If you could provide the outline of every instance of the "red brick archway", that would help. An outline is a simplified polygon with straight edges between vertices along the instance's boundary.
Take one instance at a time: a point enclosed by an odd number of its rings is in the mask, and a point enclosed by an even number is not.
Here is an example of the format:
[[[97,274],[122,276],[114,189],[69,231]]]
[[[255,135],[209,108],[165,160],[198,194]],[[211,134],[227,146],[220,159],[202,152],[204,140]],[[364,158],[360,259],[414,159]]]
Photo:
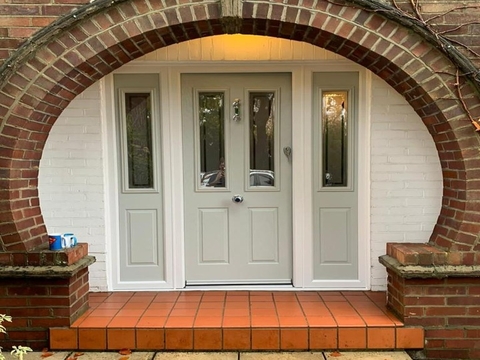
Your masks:
[[[71,101],[87,87],[115,69],[155,49],[191,39],[233,32],[269,36],[304,41],[337,53],[371,70],[403,95],[420,116],[434,139],[442,165],[444,181],[443,207],[430,242],[441,247],[461,253],[461,263],[480,263],[480,256],[475,257],[474,252],[480,248],[477,236],[480,231],[480,168],[478,161],[480,142],[457,97],[458,88],[460,89],[473,117],[480,118],[480,101],[473,88],[463,78],[460,87],[454,86],[456,69],[444,53],[406,27],[360,7],[335,5],[325,0],[316,2],[304,1],[300,7],[294,0],[286,3],[245,1],[239,9],[225,9],[222,4],[195,2],[167,2],[166,8],[159,2],[134,1],[112,3],[107,7],[99,8],[85,16],[69,15],[60,20],[63,31],[45,32],[38,45],[30,44],[34,51],[27,55],[7,60],[10,68],[0,89],[0,115],[3,120],[0,126],[0,229],[2,250],[31,250],[47,242],[46,232],[39,204],[37,186],[39,160],[49,132],[56,119]]]

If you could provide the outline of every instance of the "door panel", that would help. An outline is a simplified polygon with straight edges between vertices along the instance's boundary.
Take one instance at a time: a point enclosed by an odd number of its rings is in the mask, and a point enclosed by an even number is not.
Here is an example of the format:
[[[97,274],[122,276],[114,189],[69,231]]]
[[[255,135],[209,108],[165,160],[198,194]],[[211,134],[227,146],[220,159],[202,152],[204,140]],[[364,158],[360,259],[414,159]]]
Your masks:
[[[187,284],[231,283],[292,283],[291,165],[288,157],[284,156],[280,149],[291,146],[291,80],[289,74],[184,74],[182,78],[182,105],[184,160],[185,229],[186,275]],[[232,198],[237,195],[244,200],[237,203]],[[212,258],[216,261],[202,261]]]
[[[114,74],[117,125],[119,129],[119,181],[121,190],[118,196],[119,206],[119,276],[119,282],[140,281],[164,281],[163,201],[162,193],[161,164],[159,153],[160,144],[159,91],[159,79],[157,74]]]
[[[314,247],[313,251],[314,263],[314,280],[358,280],[358,201],[355,152],[357,130],[355,108],[357,101],[358,73],[352,72],[340,72],[338,73],[315,73],[313,80],[314,107],[313,111],[314,123],[313,131],[314,209]]]

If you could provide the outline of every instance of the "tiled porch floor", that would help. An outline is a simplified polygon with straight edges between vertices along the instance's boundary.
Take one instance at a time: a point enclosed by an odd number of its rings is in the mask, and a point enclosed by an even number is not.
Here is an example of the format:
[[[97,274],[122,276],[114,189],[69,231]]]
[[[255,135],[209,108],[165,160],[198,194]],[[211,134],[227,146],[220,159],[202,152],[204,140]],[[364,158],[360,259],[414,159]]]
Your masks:
[[[316,350],[341,349],[396,349],[423,348],[423,328],[407,328],[385,308],[385,292],[326,292],[308,291],[296,292],[274,291],[186,291],[182,292],[136,292],[90,293],[90,309],[69,328],[50,328],[50,347],[54,350],[68,349],[75,350],[116,350],[125,348],[143,350]]]

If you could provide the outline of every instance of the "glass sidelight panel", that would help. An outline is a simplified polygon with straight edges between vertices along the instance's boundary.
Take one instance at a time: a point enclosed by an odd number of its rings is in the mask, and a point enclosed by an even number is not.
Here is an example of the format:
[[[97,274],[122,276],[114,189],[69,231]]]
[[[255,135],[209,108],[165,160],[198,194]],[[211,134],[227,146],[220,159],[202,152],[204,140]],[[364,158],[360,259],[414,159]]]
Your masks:
[[[322,120],[323,136],[323,186],[339,187],[343,187],[347,186],[347,163],[348,135],[347,130],[348,122],[347,99],[348,95],[347,91],[322,92],[323,108]]]
[[[131,189],[150,189],[154,187],[153,175],[152,122],[151,115],[152,111],[151,94],[149,93],[124,93],[126,121],[126,134],[128,167],[128,187]]]
[[[224,112],[224,93],[200,92],[198,96],[199,110],[199,135],[200,157],[200,178],[202,187],[225,187],[226,183],[225,166],[225,135]]]
[[[250,103],[250,122],[249,126],[250,140],[250,186],[274,186],[275,172],[274,166],[275,162],[274,115],[274,93],[270,92],[255,92],[250,94],[249,105]]]

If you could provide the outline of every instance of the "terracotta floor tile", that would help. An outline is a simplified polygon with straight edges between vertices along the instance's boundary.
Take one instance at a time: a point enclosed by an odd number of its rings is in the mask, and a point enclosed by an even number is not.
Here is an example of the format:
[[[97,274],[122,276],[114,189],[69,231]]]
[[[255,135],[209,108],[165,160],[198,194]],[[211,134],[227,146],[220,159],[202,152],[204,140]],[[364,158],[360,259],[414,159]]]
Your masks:
[[[250,297],[250,301],[252,302],[261,301],[273,301],[273,299],[272,295],[252,295],[251,293]]]
[[[118,350],[123,348],[132,349],[136,349],[135,330],[133,329],[107,329],[107,350]]]
[[[78,334],[79,350],[107,350],[106,335],[106,329],[90,329],[84,328],[86,329],[79,329]]]
[[[367,349],[395,349],[395,328],[383,328],[377,327],[379,328],[367,328]]]
[[[156,302],[152,302],[152,303],[148,305],[147,310],[154,309],[166,309],[170,310],[174,307],[175,303],[169,302],[164,302],[158,303]]]
[[[225,304],[227,305],[231,303],[241,303],[248,304],[250,303],[250,299],[249,296],[228,296],[228,294],[225,300]]]
[[[172,312],[171,311],[170,309],[152,309],[148,308],[142,315],[143,316],[170,316],[168,315]]]
[[[423,328],[410,328],[406,327],[404,328],[396,328],[396,347],[399,349],[414,349],[418,348],[419,349],[424,348],[425,344],[424,339],[424,332]]]
[[[165,329],[165,350],[193,350],[193,329]]]
[[[368,315],[370,316],[362,316],[363,319],[367,326],[372,327],[391,327],[395,326],[395,325],[391,319],[390,319],[386,316],[372,316]]]
[[[280,316],[284,316],[289,317],[293,316],[300,317],[304,317],[304,312],[300,309],[296,308],[288,310],[289,309],[277,309],[277,315]]]
[[[98,309],[93,310],[90,314],[91,317],[100,316],[108,317],[112,317],[116,315],[117,314],[119,310],[115,309],[100,309],[96,308]]]
[[[250,310],[248,309],[232,309],[228,308],[224,310],[224,314],[223,315],[224,317],[231,316],[250,316]]]
[[[105,302],[100,304],[95,308],[98,309],[116,309],[118,310],[122,308],[125,304],[123,303],[114,302],[108,303]]]
[[[112,319],[112,317],[88,317],[78,325],[79,328],[105,328]]]
[[[280,347],[280,336],[279,329],[278,328],[274,329],[252,329],[251,332],[252,350],[278,350]]]
[[[186,316],[195,316],[197,312],[197,308],[185,309],[179,309],[176,308],[172,309],[169,316],[171,317]]]
[[[207,295],[207,294],[203,296],[201,302],[217,302],[222,301],[222,303],[225,299],[225,295]]]
[[[223,344],[222,337],[222,329],[194,329],[194,350],[218,350],[222,349]]]
[[[318,316],[306,316],[307,322],[310,327],[337,327],[337,324],[335,320],[332,316],[316,317]]]
[[[199,306],[199,309],[221,309],[225,308],[225,304],[226,303],[217,301],[205,302],[202,301]]]
[[[235,329],[223,329],[223,350],[251,350],[251,329]]]
[[[274,309],[264,309],[252,308],[250,311],[251,316],[276,316],[277,314],[276,310]]]
[[[175,302],[177,299],[179,295],[179,293],[171,292],[163,292],[157,295],[156,295],[152,302],[156,303],[167,302]]]
[[[110,322],[107,326],[109,328],[134,328],[139,320],[140,318],[141,317],[131,316],[115,316]]]
[[[71,325],[72,328],[76,328],[80,326],[80,325],[84,320],[88,318],[88,315],[85,315],[85,314],[81,316]]]
[[[197,302],[181,302],[179,303],[175,303],[174,307],[172,309],[176,310],[179,309],[198,309],[199,305],[199,303]]]
[[[313,293],[307,292],[300,292],[296,294],[298,300],[301,301],[321,301],[321,298],[319,294],[317,293],[311,292]]]
[[[304,308],[303,311],[304,314],[308,316],[332,316],[331,312],[328,309],[324,308]]]
[[[280,327],[307,327],[307,323],[306,319],[302,316],[293,316],[289,317],[281,316],[279,318],[279,323]]]
[[[144,310],[149,304],[150,303],[135,302],[131,302],[133,303],[128,302],[120,309],[123,310],[133,310],[131,311],[138,310]]]
[[[301,329],[280,329],[280,350],[302,350],[308,349],[309,341],[308,336],[308,329],[305,328]]]
[[[139,317],[145,312],[145,308],[147,307],[144,307],[140,309],[124,309],[119,310],[115,316],[118,317],[126,317],[124,316],[133,317]]]
[[[272,302],[264,301],[266,302],[252,302],[250,305],[251,309],[275,309],[275,304]]]
[[[165,328],[189,328],[193,327],[194,320],[194,316],[189,316],[183,317],[180,316],[176,317],[171,317],[167,318],[167,320],[165,324]]]
[[[361,317],[359,316],[353,316],[339,317],[335,316],[335,322],[336,320],[338,326],[341,327],[365,327],[365,323]]]
[[[249,302],[247,301],[227,301],[225,304],[225,308],[228,309],[232,309],[236,308],[241,309],[249,309],[250,307]],[[273,307],[273,304],[272,305]]]
[[[321,350],[336,349],[338,348],[337,335],[337,328],[309,328],[309,338],[310,344],[309,348],[313,350]]]
[[[204,316],[197,316],[194,322],[194,327],[196,328],[200,328],[204,327],[207,328],[217,327],[217,328],[221,327],[222,323],[222,317]]]
[[[366,349],[366,328],[338,328],[338,349]]]
[[[165,339],[164,329],[136,329],[136,349],[141,350],[151,350],[153,349],[158,350],[162,350],[166,347],[164,343]]]
[[[251,326],[254,327],[277,327],[279,326],[279,322],[277,317],[275,316],[252,316],[251,319]]]
[[[251,321],[249,316],[230,316],[228,317],[224,317],[223,320],[223,327],[238,328],[250,327],[251,325]]]
[[[55,350],[74,350],[78,348],[78,334],[76,328],[49,328],[50,340],[50,349]]]
[[[155,316],[142,316],[139,320],[136,325],[136,328],[161,328],[165,325],[167,317]]]
[[[222,317],[224,312],[223,308],[211,309],[204,309],[200,308],[197,312],[197,317],[207,317],[205,316],[214,317]]]
[[[202,296],[200,295],[190,295],[187,293],[183,294],[180,294],[177,299],[177,303],[180,302],[188,302],[192,303],[196,302],[199,303],[201,299]]]
[[[321,295],[322,300],[326,302],[345,302],[347,301],[344,296],[340,295]]]

